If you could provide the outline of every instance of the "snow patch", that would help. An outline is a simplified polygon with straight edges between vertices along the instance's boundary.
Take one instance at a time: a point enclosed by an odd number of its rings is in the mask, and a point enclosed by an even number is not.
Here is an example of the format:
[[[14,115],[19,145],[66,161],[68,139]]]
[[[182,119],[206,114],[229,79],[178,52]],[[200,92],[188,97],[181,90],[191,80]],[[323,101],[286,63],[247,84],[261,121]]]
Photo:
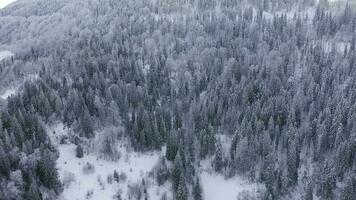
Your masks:
[[[226,178],[223,174],[217,173],[212,169],[212,159],[207,159],[201,162],[201,167],[199,170],[202,186],[204,198],[206,200],[217,200],[221,199],[228,200],[256,199],[261,199],[266,189],[264,184],[252,182],[240,176],[235,176],[230,178]],[[230,137],[226,136],[222,136],[221,141],[225,141]]]
[[[14,2],[18,0],[1,0],[0,3],[0,9],[1,9]]]
[[[16,94],[17,90],[18,89],[14,89],[10,88],[12,89],[8,89],[3,92],[0,96],[0,98],[5,99],[6,99],[11,96],[11,95]]]
[[[38,74],[28,74],[22,81],[22,83],[14,83],[13,86],[10,87],[6,89],[1,92],[0,93],[0,98],[5,100],[9,97],[13,95],[17,94],[17,91],[18,93],[20,87],[22,86],[25,81],[34,81],[38,79]]]
[[[225,179],[222,175],[214,173],[210,173],[204,170],[201,175],[201,181],[203,189],[204,195],[204,200],[216,200],[220,199],[229,200],[235,200],[239,198],[244,199],[248,195],[258,198],[259,191],[264,187],[260,184],[252,183],[243,179],[239,177],[234,177],[230,179]]]
[[[6,58],[14,56],[14,54],[10,51],[0,51],[0,61]]]

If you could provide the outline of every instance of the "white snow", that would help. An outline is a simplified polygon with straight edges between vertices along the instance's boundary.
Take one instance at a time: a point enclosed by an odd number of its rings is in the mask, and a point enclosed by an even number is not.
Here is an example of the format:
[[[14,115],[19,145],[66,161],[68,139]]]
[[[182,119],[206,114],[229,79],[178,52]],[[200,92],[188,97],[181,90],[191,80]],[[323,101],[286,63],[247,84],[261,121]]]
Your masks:
[[[214,173],[210,173],[205,170],[201,175],[201,181],[203,189],[204,195],[204,200],[217,200],[221,199],[228,200],[236,200],[238,197],[243,198],[242,195],[247,193],[254,196],[258,194],[258,193],[263,187],[261,184],[251,183],[250,182],[238,177],[234,177],[230,179],[225,179],[222,175]]]
[[[55,125],[51,125],[47,127],[47,129],[48,135],[51,141],[53,146],[58,147],[60,144],[60,140],[62,136],[68,135],[69,129],[66,128],[63,124],[64,123],[57,122],[53,124]]]
[[[10,87],[6,89],[1,92],[0,93],[0,99],[4,99],[5,100],[12,95],[16,94],[19,90],[19,89],[23,84],[26,81],[33,81],[37,79],[38,79],[38,74],[29,74],[20,82],[22,83],[13,83],[13,86]]]
[[[5,90],[0,93],[0,98],[2,99],[6,99],[13,94],[15,94],[17,91],[17,89],[13,88],[9,88]],[[0,61],[15,55],[10,51],[0,51]],[[0,9],[3,1],[3,0],[0,0],[1,4],[0,2]]]
[[[15,55],[10,51],[0,51],[0,61],[4,59],[10,57]],[[1,1],[3,0],[0,0]]]
[[[0,0],[0,9],[1,9],[12,3],[16,1],[17,0]]]
[[[145,76],[149,73],[150,69],[150,65],[148,64],[147,64],[143,66],[143,72]]]
[[[93,153],[88,154],[84,153],[84,157],[80,159],[76,157],[75,152],[76,145],[72,144],[59,144],[61,136],[66,135],[71,131],[65,128],[61,122],[48,128],[51,140],[58,149],[59,153],[59,157],[57,161],[57,166],[60,178],[62,182],[69,177],[75,177],[73,182],[65,186],[64,191],[59,199],[64,200],[85,200],[89,190],[93,193],[89,199],[98,200],[106,200],[113,199],[114,195],[121,189],[121,197],[128,200],[127,196],[129,187],[137,183],[141,183],[144,178],[150,200],[159,200],[164,191],[168,197],[172,196],[169,193],[171,187],[169,183],[159,187],[158,186],[153,178],[147,176],[148,174],[159,160],[161,153],[156,151],[147,153],[130,152],[126,149],[124,144],[120,144],[118,147],[122,157],[117,161],[108,161],[99,159],[97,155]],[[119,174],[124,172],[127,176],[127,181],[118,183],[114,181],[110,185],[107,181],[108,175],[112,175],[115,169]],[[93,165],[95,169],[93,173],[87,174],[83,174],[83,167],[87,162]],[[99,183],[99,178],[102,183]]]
[[[233,177],[229,178],[224,177],[224,175],[220,173],[216,173],[212,168],[212,159],[210,158],[200,162],[201,166],[199,170],[200,178],[202,186],[203,192],[204,200],[218,200],[222,199],[226,200],[261,199],[263,194],[266,190],[264,184],[252,182],[243,177],[237,175]],[[226,142],[229,136],[219,136],[222,143]],[[223,151],[227,147],[223,145]],[[228,152],[224,152],[225,155]]]
[[[141,155],[137,153],[130,154],[127,161],[122,159],[116,163],[98,159],[95,155],[86,155],[81,159],[75,158],[75,145],[70,144],[68,145],[60,145],[58,149],[60,153],[60,156],[57,162],[60,177],[63,179],[65,174],[69,172],[73,173],[75,176],[75,182],[63,191],[63,199],[71,200],[80,199],[85,199],[86,195],[89,190],[93,191],[92,199],[111,199],[120,187],[125,197],[127,191],[127,185],[131,183],[141,182],[142,178],[144,178],[147,172],[151,170],[158,160],[158,155],[153,153],[145,155]],[[111,184],[107,183],[107,176],[113,173],[115,169],[119,173],[124,172],[127,176],[127,182],[119,184],[115,182]],[[94,173],[90,174],[84,174],[82,169],[85,163],[90,163],[94,165],[95,169]],[[104,186],[100,186],[98,180],[100,176]]]
[[[1,92],[0,98],[5,99],[6,99],[17,92],[17,90],[12,88],[5,90],[2,94]]]
[[[327,2],[339,2],[344,1],[346,0],[330,0]],[[321,0],[317,0],[316,3],[319,3],[320,1]]]

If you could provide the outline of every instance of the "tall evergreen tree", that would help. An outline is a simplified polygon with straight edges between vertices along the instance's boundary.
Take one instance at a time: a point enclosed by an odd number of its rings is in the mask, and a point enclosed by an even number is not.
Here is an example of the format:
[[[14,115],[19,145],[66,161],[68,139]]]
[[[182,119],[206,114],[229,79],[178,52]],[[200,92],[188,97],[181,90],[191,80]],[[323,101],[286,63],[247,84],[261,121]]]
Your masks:
[[[194,200],[203,200],[202,191],[202,189],[200,183],[199,178],[197,178],[193,186],[193,196]]]
[[[214,160],[214,167],[215,171],[220,172],[222,170],[223,164],[223,158],[222,149],[222,145],[219,139],[217,142]]]

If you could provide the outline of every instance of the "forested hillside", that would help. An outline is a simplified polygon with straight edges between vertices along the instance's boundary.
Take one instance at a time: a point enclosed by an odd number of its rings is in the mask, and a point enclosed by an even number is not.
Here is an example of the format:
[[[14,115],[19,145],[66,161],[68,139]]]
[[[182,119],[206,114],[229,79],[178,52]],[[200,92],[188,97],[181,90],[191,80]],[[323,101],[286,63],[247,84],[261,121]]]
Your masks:
[[[0,61],[0,91],[16,83],[20,89],[15,94],[0,102],[0,199],[8,200],[17,199],[58,199],[65,187],[64,181],[59,178],[56,162],[60,154],[45,127],[59,121],[72,133],[61,137],[59,142],[75,144],[78,158],[97,152],[101,159],[115,161],[120,159],[119,141],[128,138],[130,148],[137,152],[165,152],[153,170],[152,175],[159,186],[171,182],[170,194],[159,199],[194,200],[210,199],[204,195],[201,180],[201,166],[207,163],[216,173],[226,178],[243,177],[251,182],[264,185],[257,194],[245,193],[238,199],[293,199],[356,200],[356,12],[352,3],[334,6],[334,2],[305,0],[62,0],[20,0],[12,5],[0,10],[0,50],[11,50],[15,56]],[[116,199],[153,199],[142,189],[142,195],[114,195]],[[97,151],[92,145],[101,137],[102,149]],[[111,134],[97,135],[109,127],[114,130]],[[113,179],[119,180],[117,172]]]

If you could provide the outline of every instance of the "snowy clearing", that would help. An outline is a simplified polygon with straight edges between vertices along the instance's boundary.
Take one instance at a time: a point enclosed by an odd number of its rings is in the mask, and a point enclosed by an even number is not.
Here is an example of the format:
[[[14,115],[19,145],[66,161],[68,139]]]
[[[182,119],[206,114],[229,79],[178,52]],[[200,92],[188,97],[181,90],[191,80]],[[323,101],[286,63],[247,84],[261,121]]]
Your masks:
[[[264,184],[252,182],[243,177],[235,176],[231,178],[227,178],[222,174],[216,173],[212,167],[212,157],[201,162],[201,166],[199,170],[202,186],[204,198],[206,200],[218,200],[222,199],[227,200],[235,200],[258,199],[262,199],[262,196],[266,189]],[[230,148],[232,139],[231,136],[225,135],[219,135],[219,139],[222,144],[222,149],[223,153],[227,156],[229,148]]]
[[[228,200],[235,200],[239,198],[244,199],[248,194],[250,197],[254,197],[258,200],[258,194],[263,188],[262,184],[251,183],[238,177],[236,177],[229,179],[225,179],[222,175],[214,173],[210,173],[204,170],[201,175],[201,181],[203,189],[204,195],[204,200],[217,200],[221,199]]]
[[[122,156],[118,161],[110,161],[99,159],[95,153],[85,154],[83,158],[77,158],[75,153],[76,145],[72,144],[59,144],[61,136],[68,135],[69,130],[64,128],[63,124],[59,123],[48,128],[51,140],[58,149],[59,153],[59,157],[57,161],[57,166],[60,178],[60,179],[64,185],[64,191],[59,199],[64,200],[82,200],[86,199],[101,200],[109,200],[114,198],[118,191],[123,199],[128,199],[130,187],[134,187],[142,183],[143,178],[145,181],[145,185],[147,189],[149,199],[155,200],[159,200],[164,192],[169,198],[171,186],[167,183],[159,187],[158,186],[153,178],[148,177],[149,173],[159,160],[160,152],[139,153],[135,152],[128,152],[124,146],[126,145],[119,145],[118,149]],[[111,184],[107,182],[108,177],[113,175],[115,169],[120,174],[124,174],[127,176],[126,180],[118,183],[113,180]],[[83,168],[89,162],[94,168],[91,173],[84,173]]]

